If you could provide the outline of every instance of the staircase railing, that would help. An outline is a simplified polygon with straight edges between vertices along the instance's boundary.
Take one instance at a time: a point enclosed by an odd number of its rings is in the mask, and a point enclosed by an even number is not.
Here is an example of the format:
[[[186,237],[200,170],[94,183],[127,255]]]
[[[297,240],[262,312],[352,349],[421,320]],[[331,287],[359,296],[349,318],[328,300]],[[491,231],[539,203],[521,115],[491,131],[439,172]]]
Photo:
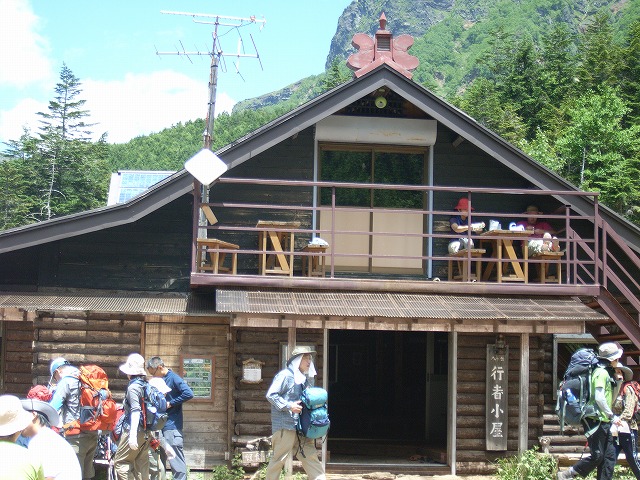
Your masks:
[[[595,234],[594,241],[587,241],[581,238],[579,234],[573,230],[567,232],[575,249],[575,258],[586,258],[585,264],[595,266],[593,271],[583,267],[579,262],[574,263],[573,275],[577,283],[590,284],[601,284],[601,289],[597,299],[600,306],[611,318],[620,330],[635,346],[635,350],[629,350],[628,354],[633,358],[636,365],[640,365],[640,324],[639,320],[640,306],[640,285],[636,279],[638,275],[632,271],[640,272],[640,258],[602,217],[596,215],[594,220]],[[622,296],[628,304],[627,309],[618,301]],[[609,339],[619,340],[609,335]]]

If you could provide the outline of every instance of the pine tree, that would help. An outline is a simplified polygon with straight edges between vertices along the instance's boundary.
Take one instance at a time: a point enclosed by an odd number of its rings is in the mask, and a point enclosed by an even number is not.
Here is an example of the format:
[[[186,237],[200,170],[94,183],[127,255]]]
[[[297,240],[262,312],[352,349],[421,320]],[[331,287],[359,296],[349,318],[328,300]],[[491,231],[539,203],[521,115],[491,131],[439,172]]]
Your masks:
[[[109,174],[106,161],[108,152],[105,134],[96,142],[91,142],[90,126],[83,121],[89,115],[88,111],[82,109],[86,100],[80,100],[80,81],[67,66],[63,65],[60,76],[60,81],[55,88],[55,98],[49,102],[48,113],[38,112],[41,119],[41,126],[36,136],[27,132],[17,141],[10,142],[7,154],[11,162],[20,162],[25,176],[24,187],[24,204],[29,206],[29,212],[26,217],[32,221],[46,220],[56,216],[70,214],[104,205]],[[14,220],[5,224],[15,224]]]

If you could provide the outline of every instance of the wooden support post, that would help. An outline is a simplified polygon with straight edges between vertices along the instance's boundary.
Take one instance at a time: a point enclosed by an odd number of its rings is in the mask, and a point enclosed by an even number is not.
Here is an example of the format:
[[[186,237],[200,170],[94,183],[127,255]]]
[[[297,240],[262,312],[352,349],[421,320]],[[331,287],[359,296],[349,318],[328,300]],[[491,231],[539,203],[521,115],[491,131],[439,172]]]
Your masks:
[[[529,381],[530,377],[529,372],[529,334],[525,333],[520,335],[520,377],[519,408],[519,425],[518,450],[520,455],[528,449],[529,415],[529,407],[528,403],[529,391]]]

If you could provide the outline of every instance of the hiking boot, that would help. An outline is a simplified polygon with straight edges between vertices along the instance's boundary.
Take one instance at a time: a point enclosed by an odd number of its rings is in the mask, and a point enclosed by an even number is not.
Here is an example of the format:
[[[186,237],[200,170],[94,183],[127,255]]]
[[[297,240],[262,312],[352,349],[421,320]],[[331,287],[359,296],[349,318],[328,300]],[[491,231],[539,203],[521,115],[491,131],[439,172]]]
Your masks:
[[[565,480],[572,479],[573,477],[571,469],[567,469],[567,470],[561,472],[559,471],[557,475],[557,480]]]

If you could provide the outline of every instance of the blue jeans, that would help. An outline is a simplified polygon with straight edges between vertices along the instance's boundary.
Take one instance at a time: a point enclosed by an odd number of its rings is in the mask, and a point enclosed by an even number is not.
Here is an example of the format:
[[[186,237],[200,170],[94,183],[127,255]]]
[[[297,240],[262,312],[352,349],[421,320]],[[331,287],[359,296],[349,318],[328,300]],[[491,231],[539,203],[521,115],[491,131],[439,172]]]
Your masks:
[[[170,430],[163,430],[163,434],[167,443],[172,447],[175,452],[176,457],[169,461],[171,467],[173,478],[175,480],[187,480],[187,467],[183,449],[183,437],[181,432],[175,428]],[[164,462],[166,460],[164,451],[160,450]]]

